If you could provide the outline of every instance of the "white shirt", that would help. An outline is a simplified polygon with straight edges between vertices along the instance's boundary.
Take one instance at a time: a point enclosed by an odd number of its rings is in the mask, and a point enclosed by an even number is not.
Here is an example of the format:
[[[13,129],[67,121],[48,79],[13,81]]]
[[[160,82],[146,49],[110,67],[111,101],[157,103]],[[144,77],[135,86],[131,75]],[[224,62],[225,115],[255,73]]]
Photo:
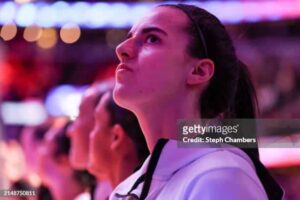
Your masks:
[[[242,200],[264,200],[268,199],[265,190],[256,174],[254,165],[246,153],[236,147],[230,148],[179,148],[176,140],[169,140],[163,149],[153,175],[150,189],[146,199],[149,200],[181,200],[185,199],[192,200]],[[145,173],[150,159],[150,155],[140,169],[117,186],[110,196],[110,200],[133,199],[125,196],[130,190],[138,178]],[[138,187],[131,192],[132,195],[139,197],[144,183],[140,183]]]
[[[88,192],[84,192],[82,193],[81,193],[74,198],[74,200],[91,200],[91,194]]]

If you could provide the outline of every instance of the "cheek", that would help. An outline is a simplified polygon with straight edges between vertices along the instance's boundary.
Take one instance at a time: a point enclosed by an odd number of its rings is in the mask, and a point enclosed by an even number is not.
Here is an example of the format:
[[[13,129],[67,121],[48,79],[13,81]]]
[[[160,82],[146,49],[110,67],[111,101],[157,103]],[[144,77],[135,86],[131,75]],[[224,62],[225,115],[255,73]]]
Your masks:
[[[108,162],[107,161],[106,156],[110,156],[109,155],[106,150],[106,145],[103,144],[98,142],[95,139],[95,143],[94,141],[92,147],[90,154],[90,163],[97,169],[99,169],[96,171],[106,171]]]
[[[97,136],[95,132],[96,131],[93,131],[90,136],[89,139],[90,149],[89,147],[90,151],[90,154],[93,155],[95,154],[97,144],[96,146],[97,142],[96,139],[96,135]]]
[[[184,64],[185,59],[183,53],[180,51],[175,49],[175,50],[163,48],[159,50],[145,51],[141,52],[140,56],[139,57],[139,63],[141,64],[141,68],[144,64],[148,69],[149,67],[149,72],[152,68],[157,75],[157,72],[167,73],[171,73],[177,70],[181,71],[180,70]]]
[[[108,135],[109,131],[108,133],[109,130],[105,128],[101,128],[95,138],[95,143],[97,150],[98,155],[103,159],[103,157],[109,156],[109,147],[110,143]]]
[[[173,56],[164,55],[154,56],[157,59],[145,57],[141,57],[142,62],[139,63],[138,76],[138,81],[137,86],[142,86],[146,91],[144,92],[155,92],[159,91],[166,92],[170,92],[176,90],[179,86],[183,84],[184,78],[184,73],[183,69],[182,62],[177,61]]]
[[[102,146],[103,141],[102,132],[101,134],[101,130],[102,129],[98,128],[96,130],[91,133],[90,139],[89,142],[90,140],[91,150],[91,154],[96,157],[97,157],[100,152],[101,154],[101,149],[103,145]]]
[[[119,105],[130,110],[134,110],[137,105],[144,102],[151,101],[154,99],[166,99],[174,97],[174,95],[178,95],[178,92],[182,90],[185,86],[185,78],[183,55],[178,56],[178,52],[168,50],[164,49],[159,50],[147,49],[143,49],[138,55],[137,60],[133,63],[134,69],[134,73],[127,76],[126,82],[122,83],[117,83],[114,89],[113,97],[116,102]]]
[[[82,123],[78,125],[75,132],[74,133],[74,141],[75,139],[77,143],[85,145],[83,144],[87,143],[84,141],[88,140],[89,136],[88,135],[91,130],[91,128],[89,128],[88,124],[84,124],[86,123],[90,123],[87,121],[83,121]]]
[[[83,118],[85,119],[81,121],[83,122],[80,124],[80,131],[84,133],[86,133],[92,131],[94,124],[94,118],[91,118],[87,116],[88,117]]]
[[[79,136],[80,136],[80,123],[76,122],[76,125],[73,126],[71,130],[71,133],[69,135],[72,137],[69,137],[73,140],[77,141]]]

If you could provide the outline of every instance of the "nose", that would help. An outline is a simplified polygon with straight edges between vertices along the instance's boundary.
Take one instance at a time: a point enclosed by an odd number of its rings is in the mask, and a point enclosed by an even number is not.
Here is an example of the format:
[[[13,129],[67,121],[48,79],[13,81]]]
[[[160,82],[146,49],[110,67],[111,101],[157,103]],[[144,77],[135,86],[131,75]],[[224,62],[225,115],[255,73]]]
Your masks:
[[[118,58],[120,62],[123,62],[132,59],[136,56],[135,43],[133,38],[129,38],[121,43],[116,47],[116,53]]]

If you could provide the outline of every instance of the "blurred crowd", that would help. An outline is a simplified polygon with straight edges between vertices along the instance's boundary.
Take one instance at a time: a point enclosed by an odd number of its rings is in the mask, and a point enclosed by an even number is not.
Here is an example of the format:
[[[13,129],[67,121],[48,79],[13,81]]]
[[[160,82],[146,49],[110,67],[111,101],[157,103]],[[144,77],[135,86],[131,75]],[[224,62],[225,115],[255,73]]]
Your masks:
[[[59,200],[70,200],[107,199],[112,189],[136,170],[138,169],[149,153],[144,137],[134,114],[116,105],[112,97],[113,80],[106,80],[108,81],[92,84],[84,93],[79,108],[79,113],[76,119],[72,120],[67,117],[50,117],[42,124],[35,126],[23,126],[19,128],[19,132],[17,137],[6,142],[1,141],[0,146],[1,170],[1,188],[9,188],[13,190],[21,190],[34,191],[36,196],[17,198],[16,195],[13,199],[48,200],[52,199]]]
[[[241,42],[239,46],[239,52],[244,59],[248,66],[255,84],[259,106],[261,118],[300,118],[300,112],[299,106],[300,100],[300,64],[298,59],[300,50],[299,45],[300,41],[298,40],[269,38],[267,39],[260,39],[253,41],[249,41]],[[255,45],[249,43],[254,41]]]

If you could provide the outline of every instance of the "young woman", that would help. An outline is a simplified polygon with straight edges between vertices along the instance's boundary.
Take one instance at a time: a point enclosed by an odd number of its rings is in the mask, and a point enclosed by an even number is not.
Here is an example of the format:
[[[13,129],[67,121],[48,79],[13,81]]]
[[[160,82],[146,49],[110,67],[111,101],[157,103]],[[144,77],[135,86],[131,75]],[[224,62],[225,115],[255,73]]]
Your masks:
[[[282,199],[283,192],[259,161],[257,149],[221,148],[181,148],[177,146],[177,119],[221,118],[255,118],[255,94],[245,66],[237,57],[231,40],[224,27],[216,17],[204,10],[194,6],[180,4],[178,5],[162,5],[153,10],[131,29],[126,40],[117,47],[116,52],[120,62],[116,72],[116,83],[114,91],[114,98],[119,105],[132,111],[136,114],[147,142],[151,154],[140,169],[117,187],[109,199],[185,199],[196,200],[221,199],[225,200]]]

